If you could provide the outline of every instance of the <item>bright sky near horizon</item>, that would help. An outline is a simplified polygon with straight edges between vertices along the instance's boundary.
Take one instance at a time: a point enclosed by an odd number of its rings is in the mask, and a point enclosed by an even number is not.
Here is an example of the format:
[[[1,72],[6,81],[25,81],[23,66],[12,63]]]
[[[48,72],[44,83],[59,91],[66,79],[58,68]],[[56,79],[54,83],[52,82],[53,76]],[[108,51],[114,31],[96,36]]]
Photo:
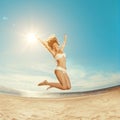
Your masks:
[[[42,45],[38,42],[31,44],[27,41],[24,35],[30,32],[35,32],[39,33],[39,36],[44,39],[48,37],[52,34],[56,34],[61,44],[62,43],[64,34],[67,34],[68,38],[67,44],[65,50],[67,57],[67,67],[71,80],[73,86],[72,91],[81,91],[113,86],[114,85],[120,85],[120,33],[119,35],[120,29],[120,0],[19,0],[0,0],[0,86],[11,87],[16,89],[29,90],[33,90],[38,91],[46,88],[40,88],[36,85],[44,79],[48,79],[50,81],[57,81],[54,73],[55,65],[56,67],[55,61],[52,57]]]

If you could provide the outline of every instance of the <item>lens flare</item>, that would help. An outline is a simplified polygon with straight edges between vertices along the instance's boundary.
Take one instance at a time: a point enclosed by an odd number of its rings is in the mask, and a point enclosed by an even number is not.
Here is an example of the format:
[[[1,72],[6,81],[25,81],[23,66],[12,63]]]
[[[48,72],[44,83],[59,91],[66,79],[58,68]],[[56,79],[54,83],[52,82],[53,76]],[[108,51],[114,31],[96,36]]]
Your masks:
[[[33,43],[35,43],[37,40],[35,33],[29,33],[26,35],[26,39],[27,37],[28,42]]]

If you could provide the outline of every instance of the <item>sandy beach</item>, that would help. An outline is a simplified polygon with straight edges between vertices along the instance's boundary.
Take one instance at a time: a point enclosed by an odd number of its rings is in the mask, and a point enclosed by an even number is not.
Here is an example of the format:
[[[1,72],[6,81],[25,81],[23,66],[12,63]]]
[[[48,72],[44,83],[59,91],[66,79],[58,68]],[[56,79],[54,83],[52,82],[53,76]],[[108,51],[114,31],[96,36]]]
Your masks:
[[[67,98],[57,98],[53,99],[45,98],[47,99],[39,98],[34,98],[20,97],[9,95],[0,94],[0,120],[120,120],[120,87],[116,87],[102,93],[92,94],[88,94],[84,96],[71,97]]]

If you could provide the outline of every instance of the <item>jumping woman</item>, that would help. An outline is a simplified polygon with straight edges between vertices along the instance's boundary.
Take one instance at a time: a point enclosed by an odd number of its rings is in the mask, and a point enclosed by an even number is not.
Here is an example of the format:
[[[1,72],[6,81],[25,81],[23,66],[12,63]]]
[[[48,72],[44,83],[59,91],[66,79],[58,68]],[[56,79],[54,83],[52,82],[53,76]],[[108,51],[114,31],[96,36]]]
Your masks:
[[[39,86],[48,85],[49,87],[47,89],[54,87],[62,90],[69,90],[71,87],[71,85],[69,77],[67,73],[66,66],[66,56],[64,52],[64,50],[66,43],[67,37],[65,34],[63,43],[60,47],[60,45],[56,37],[54,36],[53,36],[49,38],[47,39],[49,40],[43,41],[42,40],[38,38],[38,39],[44,46],[52,55],[55,59],[57,63],[57,66],[55,70],[55,74],[58,80],[58,82],[49,82],[46,80],[45,80],[37,85]]]

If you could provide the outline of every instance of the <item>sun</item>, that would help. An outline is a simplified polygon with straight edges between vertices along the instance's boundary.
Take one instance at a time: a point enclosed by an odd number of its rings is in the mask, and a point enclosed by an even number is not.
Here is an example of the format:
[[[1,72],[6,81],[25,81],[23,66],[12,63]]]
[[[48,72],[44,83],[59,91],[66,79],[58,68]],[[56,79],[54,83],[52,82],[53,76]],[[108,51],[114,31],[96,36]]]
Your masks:
[[[34,43],[37,41],[36,34],[34,33],[27,33],[26,35],[26,39],[29,41],[27,42]]]

